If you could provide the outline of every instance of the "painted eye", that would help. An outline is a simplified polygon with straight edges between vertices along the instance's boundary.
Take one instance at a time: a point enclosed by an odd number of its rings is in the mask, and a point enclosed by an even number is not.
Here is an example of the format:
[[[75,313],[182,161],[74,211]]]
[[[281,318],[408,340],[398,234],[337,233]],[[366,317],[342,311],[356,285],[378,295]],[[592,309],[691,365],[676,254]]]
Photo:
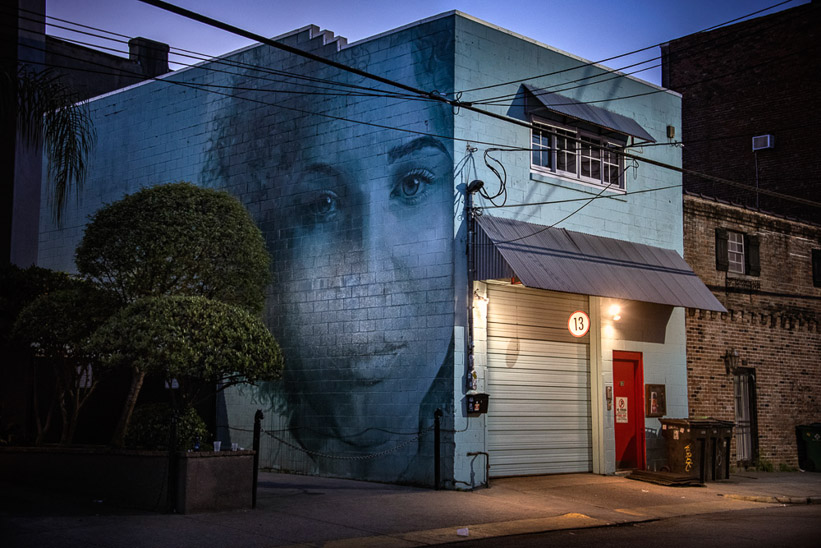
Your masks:
[[[418,199],[426,193],[429,187],[434,181],[434,177],[432,173],[425,169],[415,169],[402,176],[395,186],[391,194],[392,197],[409,200],[413,200]]]
[[[326,190],[319,193],[309,204],[309,212],[319,221],[323,221],[331,219],[339,211],[340,205],[340,200],[337,194],[330,190]]]

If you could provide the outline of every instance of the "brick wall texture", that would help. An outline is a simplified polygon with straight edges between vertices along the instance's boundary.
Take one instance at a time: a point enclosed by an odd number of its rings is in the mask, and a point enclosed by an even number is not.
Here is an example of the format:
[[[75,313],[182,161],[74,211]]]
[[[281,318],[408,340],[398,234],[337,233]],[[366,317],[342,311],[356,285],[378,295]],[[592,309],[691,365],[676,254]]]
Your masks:
[[[742,362],[738,365],[755,370],[757,402],[759,457],[775,464],[793,467],[798,465],[795,426],[821,421],[821,333],[819,329],[821,306],[821,288],[812,286],[812,249],[821,249],[821,227],[797,222],[695,196],[684,196],[685,258],[729,312],[723,313],[689,310],[686,318],[688,385],[690,416],[735,420],[734,377],[725,370],[724,356],[728,349],[736,349]],[[761,274],[756,277],[717,271],[715,255],[715,231],[717,227],[758,236],[760,240]],[[735,439],[732,448],[734,462],[737,453]]]
[[[683,160],[685,168],[742,183],[751,189],[746,190],[690,175],[684,177],[685,189],[747,205],[756,206],[755,187],[817,201],[821,160],[815,149],[816,132],[821,124],[821,111],[818,107],[818,98],[821,91],[821,42],[819,38],[821,4],[815,2],[706,33],[694,34],[671,42],[663,47],[663,85],[682,93],[682,120]],[[760,194],[758,208],[819,222],[819,208]],[[775,138],[775,148],[754,153],[752,149],[752,137],[771,133]]]

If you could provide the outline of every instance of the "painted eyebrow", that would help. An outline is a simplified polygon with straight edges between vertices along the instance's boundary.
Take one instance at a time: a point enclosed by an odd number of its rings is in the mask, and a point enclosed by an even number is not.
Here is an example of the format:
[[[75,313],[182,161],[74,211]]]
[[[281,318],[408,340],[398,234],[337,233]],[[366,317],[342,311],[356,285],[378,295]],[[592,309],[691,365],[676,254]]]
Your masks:
[[[305,173],[317,173],[329,176],[335,176],[335,177],[340,175],[340,171],[332,165],[325,163],[314,163],[309,165],[305,169]]]
[[[436,148],[448,156],[448,152],[444,145],[437,139],[428,136],[424,136],[403,144],[395,146],[388,151],[389,162],[393,163],[397,160],[412,153],[425,148]]]

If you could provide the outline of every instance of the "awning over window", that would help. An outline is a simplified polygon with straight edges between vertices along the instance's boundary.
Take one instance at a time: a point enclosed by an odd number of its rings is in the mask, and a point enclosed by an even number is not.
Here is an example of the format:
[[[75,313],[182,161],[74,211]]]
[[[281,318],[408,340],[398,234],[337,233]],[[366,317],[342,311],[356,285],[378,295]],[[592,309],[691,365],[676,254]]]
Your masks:
[[[607,297],[725,312],[724,308],[676,251],[513,220],[483,215],[478,218],[476,254],[476,279],[481,280],[517,277],[525,286],[562,292]]]
[[[524,88],[537,100],[537,106],[573,119],[593,124],[600,127],[649,142],[655,142],[652,136],[634,120],[628,117],[614,113],[594,105],[577,101],[556,93],[552,93],[525,83]]]

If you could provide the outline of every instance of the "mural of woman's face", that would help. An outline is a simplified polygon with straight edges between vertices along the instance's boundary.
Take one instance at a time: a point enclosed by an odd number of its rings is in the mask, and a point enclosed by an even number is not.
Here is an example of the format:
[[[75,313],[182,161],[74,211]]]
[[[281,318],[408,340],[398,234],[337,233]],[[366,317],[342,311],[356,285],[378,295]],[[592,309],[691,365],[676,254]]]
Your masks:
[[[451,110],[437,103],[341,94],[300,94],[298,85],[285,81],[272,93],[258,92],[249,103],[237,103],[221,117],[220,135],[213,150],[219,161],[215,174],[221,184],[242,198],[258,219],[273,257],[273,280],[267,302],[266,319],[282,347],[286,361],[283,382],[273,393],[282,399],[291,435],[307,450],[341,454],[362,454],[383,451],[432,422],[434,409],[452,400],[452,381],[435,383],[446,361],[453,333],[453,165],[450,142],[439,137],[450,132]],[[426,89],[444,89],[450,76],[440,58],[449,47],[423,40],[402,42],[392,53],[400,78]],[[372,84],[334,70],[313,65],[312,76],[359,84]],[[369,62],[367,44],[347,51],[349,64]],[[407,445],[404,456],[394,467],[408,466],[417,449]],[[236,83],[243,88],[261,85],[249,74]],[[270,66],[277,64],[263,55],[255,63]]]
[[[278,276],[283,327],[282,343],[288,360],[287,385],[292,395],[293,424],[354,446],[373,446],[381,437],[361,433],[373,425],[416,428],[420,404],[444,360],[452,328],[446,319],[453,311],[451,292],[452,184],[452,159],[445,145],[435,137],[411,134],[398,137],[385,130],[372,130],[352,139],[341,138],[350,129],[346,123],[328,124],[318,146],[307,147],[321,152],[292,169],[290,193],[282,198],[285,213],[280,230]],[[297,433],[303,439],[312,437]]]

